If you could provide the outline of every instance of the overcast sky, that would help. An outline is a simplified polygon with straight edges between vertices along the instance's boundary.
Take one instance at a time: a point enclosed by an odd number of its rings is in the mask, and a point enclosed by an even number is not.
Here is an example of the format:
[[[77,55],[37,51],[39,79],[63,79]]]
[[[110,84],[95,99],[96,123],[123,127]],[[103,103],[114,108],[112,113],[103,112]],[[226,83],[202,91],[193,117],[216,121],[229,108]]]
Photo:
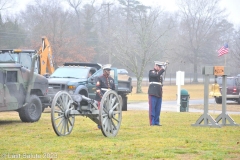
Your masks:
[[[226,11],[229,16],[229,21],[238,26],[240,26],[240,0],[220,0],[220,7],[223,8],[221,9],[226,8]],[[155,6],[159,6],[159,5],[166,9],[166,10],[171,11],[176,11],[178,8],[175,3],[177,1],[175,0],[138,0],[140,1],[144,4],[149,4]]]
[[[222,8],[226,8],[227,12],[229,15],[229,21],[236,25],[234,26],[240,27],[240,10],[239,8],[240,4],[240,0],[219,0],[221,1],[220,4]],[[177,7],[175,3],[175,0],[138,0],[145,5],[156,6],[162,6],[165,10],[170,11],[176,11],[177,9]],[[16,8],[17,10],[21,10],[25,8],[26,4],[28,4],[34,1],[35,0],[22,0],[17,2],[19,3]],[[118,1],[116,0],[96,0],[100,2],[104,1],[106,2],[113,1]],[[86,0],[84,1],[88,1],[90,0]]]

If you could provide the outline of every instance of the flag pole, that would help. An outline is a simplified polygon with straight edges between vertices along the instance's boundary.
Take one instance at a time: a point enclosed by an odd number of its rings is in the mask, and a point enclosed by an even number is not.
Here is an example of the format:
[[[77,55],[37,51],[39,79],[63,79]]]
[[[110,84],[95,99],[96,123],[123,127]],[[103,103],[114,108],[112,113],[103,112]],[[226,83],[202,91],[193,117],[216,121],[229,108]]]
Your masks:
[[[226,60],[227,54],[225,54],[225,67],[226,65]]]

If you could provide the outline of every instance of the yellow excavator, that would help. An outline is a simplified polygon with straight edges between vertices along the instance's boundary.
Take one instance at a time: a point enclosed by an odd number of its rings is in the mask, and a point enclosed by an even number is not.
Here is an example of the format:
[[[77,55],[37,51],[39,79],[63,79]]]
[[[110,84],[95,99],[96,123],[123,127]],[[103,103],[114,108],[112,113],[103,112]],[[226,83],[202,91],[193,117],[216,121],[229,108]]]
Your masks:
[[[52,74],[55,71],[54,66],[52,53],[52,49],[50,44],[48,40],[44,35],[42,38],[42,45],[38,51],[39,57],[39,74],[47,76],[46,75]]]

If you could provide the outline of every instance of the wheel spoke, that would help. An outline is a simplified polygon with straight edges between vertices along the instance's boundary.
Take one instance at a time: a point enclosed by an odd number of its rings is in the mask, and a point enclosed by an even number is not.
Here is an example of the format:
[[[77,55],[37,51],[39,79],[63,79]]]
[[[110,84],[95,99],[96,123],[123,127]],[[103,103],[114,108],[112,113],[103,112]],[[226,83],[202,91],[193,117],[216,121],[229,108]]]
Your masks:
[[[66,118],[64,121],[64,134],[66,134],[67,124]]]
[[[73,126],[73,124],[71,120],[72,119],[68,119],[70,125]],[[71,118],[72,118],[72,117],[71,116]]]
[[[112,124],[115,130],[117,130],[117,128],[112,119],[111,120]]]
[[[61,121],[60,132],[62,133],[64,123],[64,119],[63,117]]]
[[[108,116],[108,114],[104,113],[101,115],[104,117]]]
[[[106,98],[106,104],[105,102],[106,105],[105,106],[108,112],[109,108],[109,97]]]
[[[114,115],[119,114],[121,114],[121,111],[113,111],[113,113]]]
[[[118,124],[119,122],[119,120],[114,117],[112,118],[116,121],[117,121]]]
[[[70,109],[71,105],[72,101],[71,103],[71,98],[66,95],[65,96],[65,102],[66,108]]]
[[[111,99],[111,106],[113,106],[116,101],[117,97],[115,97]]]
[[[62,96],[60,96],[59,99],[60,106],[64,107],[61,109],[65,110],[63,103]]]
[[[119,104],[120,103],[116,103],[114,107],[111,109],[114,110]]]
[[[58,113],[63,114],[64,112],[57,110],[55,110],[54,113]]]
[[[108,132],[112,133],[111,132],[111,128],[112,128],[111,124],[110,119],[107,120],[108,124]]]
[[[102,123],[106,129],[106,122],[108,118],[106,117],[105,117],[102,122]]]
[[[64,111],[60,104],[59,103],[56,103],[55,107],[56,105],[63,113]]]
[[[67,108],[70,109],[71,109],[71,102],[70,99],[66,105]]]
[[[108,110],[104,107],[103,106],[103,111],[107,114],[108,114]]]
[[[60,118],[63,118],[65,116],[62,115],[57,117],[54,119],[56,120]]]
[[[113,130],[112,125],[111,121],[112,123],[111,119],[108,120],[110,128],[109,132],[112,133]]]

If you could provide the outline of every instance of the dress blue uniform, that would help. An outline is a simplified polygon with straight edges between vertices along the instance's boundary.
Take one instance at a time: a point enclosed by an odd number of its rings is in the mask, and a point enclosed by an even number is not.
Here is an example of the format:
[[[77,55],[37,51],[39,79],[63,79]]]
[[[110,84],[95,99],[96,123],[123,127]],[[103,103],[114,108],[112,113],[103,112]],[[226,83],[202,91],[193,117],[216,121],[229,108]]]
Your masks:
[[[106,91],[107,90],[102,90],[104,89],[108,89],[115,90],[115,85],[114,80],[110,75],[111,65],[109,64],[103,66],[103,72],[104,72],[102,76],[100,76],[97,78],[96,89],[96,95],[95,100],[98,101],[98,110],[100,107],[100,102],[102,98],[102,97]],[[97,125],[100,130],[101,128],[101,127],[99,124]]]
[[[149,86],[148,90],[149,100],[149,117],[150,125],[160,125],[160,116],[162,101],[162,85],[163,81],[162,74],[163,74],[165,70],[162,67],[162,63],[160,62],[155,62],[155,65],[157,65],[162,68],[160,69],[162,70],[157,70],[156,67],[152,70],[149,71]]]
[[[95,100],[100,101],[101,101],[101,99],[103,95],[106,91],[100,89],[110,89],[115,90],[115,88],[114,79],[110,76],[103,74],[104,75],[100,76],[97,78],[96,89],[99,92],[96,92],[96,96]]]

